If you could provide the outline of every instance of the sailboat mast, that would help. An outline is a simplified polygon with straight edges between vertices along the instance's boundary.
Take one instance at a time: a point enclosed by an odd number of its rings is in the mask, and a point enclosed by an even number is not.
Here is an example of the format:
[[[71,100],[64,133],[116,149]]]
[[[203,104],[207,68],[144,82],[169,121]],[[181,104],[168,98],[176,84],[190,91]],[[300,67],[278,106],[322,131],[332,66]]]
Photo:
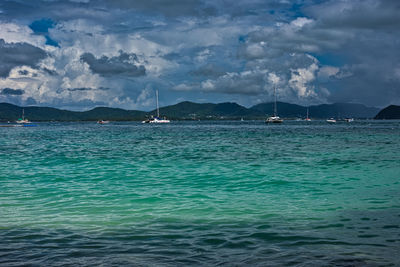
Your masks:
[[[22,120],[24,120],[24,107],[22,110]]]
[[[159,109],[158,94],[158,90],[156,90],[156,98],[157,112],[157,117],[161,116],[159,114]]]
[[[309,108],[307,106],[307,117],[305,118],[309,119]]]
[[[274,102],[274,115],[276,118],[277,114],[277,102],[276,91],[276,87],[274,87],[274,99],[275,97]]]

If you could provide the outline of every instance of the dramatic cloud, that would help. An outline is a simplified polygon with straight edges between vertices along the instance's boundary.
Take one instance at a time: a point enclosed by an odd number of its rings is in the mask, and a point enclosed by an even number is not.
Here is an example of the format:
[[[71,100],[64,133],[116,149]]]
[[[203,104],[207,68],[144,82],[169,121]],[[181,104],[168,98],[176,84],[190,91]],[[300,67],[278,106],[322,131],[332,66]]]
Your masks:
[[[69,88],[66,90],[73,91],[84,91],[99,90],[109,90],[109,88],[99,87],[101,88],[90,88],[82,87],[80,88]]]
[[[18,73],[23,76],[25,76],[29,74],[29,71],[25,70],[19,70]]]
[[[9,88],[5,88],[1,90],[1,94],[6,95],[23,95],[24,93],[24,91],[20,89],[13,89]]]
[[[215,91],[228,93],[233,94],[246,94],[250,95],[259,94],[264,90],[265,79],[265,71],[259,70],[253,71],[246,71],[238,73],[228,73],[222,76],[215,80],[206,80],[201,83],[201,89],[205,91]]]
[[[319,19],[324,27],[348,29],[365,29],[369,30],[392,29],[399,29],[400,25],[400,18],[399,13],[400,3],[396,0],[383,0],[379,1],[373,0],[356,0],[350,1],[338,0],[331,0],[329,1],[325,1],[311,6],[306,9],[306,13]]]
[[[36,67],[39,61],[47,56],[45,51],[39,48],[26,43],[7,43],[2,39],[0,39],[0,77],[7,77],[12,69],[17,66],[24,66]]]
[[[307,89],[307,84],[315,80],[315,73],[318,68],[317,64],[314,63],[307,68],[303,68],[293,69],[291,71],[291,77],[289,81],[290,86],[296,90],[299,97],[302,97],[311,96],[315,93],[308,87]]]
[[[24,93],[20,95],[1,93],[0,100],[21,104],[33,103],[73,109],[87,109],[99,105],[136,109],[152,109],[154,105],[154,89],[160,90],[160,102],[165,105],[184,100],[207,102],[235,101],[248,106],[258,103],[273,100],[273,90],[276,86],[279,101],[306,104],[314,104],[330,102],[358,102],[373,106],[384,106],[390,104],[400,104],[400,15],[400,2],[396,0],[330,0],[284,1],[280,0],[260,1],[158,0],[53,0],[30,1],[8,0],[0,2],[0,88],[12,88]]]
[[[134,53],[130,54],[120,51],[120,55],[115,57],[111,57],[103,56],[98,59],[91,53],[86,53],[81,56],[81,60],[89,64],[90,68],[93,72],[104,76],[108,76],[119,75],[129,77],[136,77],[145,75],[146,73],[145,67],[142,65],[137,65],[138,59]]]
[[[26,43],[39,48],[43,49],[45,44],[45,39],[43,36],[35,35],[33,31],[27,26],[14,23],[1,23],[0,19],[0,39],[3,39],[7,43]]]
[[[134,1],[126,0],[108,0],[106,1],[111,7],[124,8],[138,10],[157,14],[161,14],[167,16],[205,16],[214,15],[216,12],[215,8],[202,1],[198,0],[176,0],[172,1],[154,0],[138,0]]]
[[[225,72],[222,67],[217,66],[213,64],[207,64],[203,66],[202,66],[199,68],[190,72],[191,75],[203,77],[217,77],[222,76],[226,74],[226,70]]]

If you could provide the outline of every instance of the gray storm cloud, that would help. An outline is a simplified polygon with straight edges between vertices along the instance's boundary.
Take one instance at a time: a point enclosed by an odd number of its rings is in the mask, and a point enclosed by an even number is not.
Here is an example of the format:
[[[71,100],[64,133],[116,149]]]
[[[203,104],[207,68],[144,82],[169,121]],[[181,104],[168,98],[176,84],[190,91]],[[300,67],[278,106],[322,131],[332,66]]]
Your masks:
[[[21,66],[29,66],[35,68],[38,62],[46,57],[47,53],[43,50],[39,48],[29,44],[25,43],[7,43],[2,39],[0,39],[0,77],[4,78],[8,76],[10,72],[14,67]]]
[[[109,90],[110,88],[101,87],[97,88],[81,87],[79,88],[68,88],[67,90],[72,92],[77,91],[86,91],[101,90]]]
[[[85,53],[81,55],[81,60],[87,63],[92,71],[103,76],[112,76],[116,75],[128,77],[137,77],[146,75],[146,70],[144,66],[138,64],[138,59],[136,54],[131,53],[131,54],[120,51],[120,55],[115,57],[111,57],[103,56],[97,59],[92,53]]]
[[[18,89],[7,88],[3,88],[0,93],[0,94],[5,95],[14,95],[19,96],[17,95],[22,95],[24,94],[24,90]]]
[[[205,1],[197,0],[176,0],[172,1],[156,0],[137,0],[133,1],[127,0],[106,0],[107,5],[120,8],[141,10],[146,12],[164,14],[162,15],[170,17],[183,16],[206,16],[215,15],[217,11],[213,6],[209,4]]]
[[[210,63],[199,67],[199,68],[189,72],[189,74],[194,76],[201,77],[218,77],[222,76],[226,74],[226,71],[223,71],[223,68]]]

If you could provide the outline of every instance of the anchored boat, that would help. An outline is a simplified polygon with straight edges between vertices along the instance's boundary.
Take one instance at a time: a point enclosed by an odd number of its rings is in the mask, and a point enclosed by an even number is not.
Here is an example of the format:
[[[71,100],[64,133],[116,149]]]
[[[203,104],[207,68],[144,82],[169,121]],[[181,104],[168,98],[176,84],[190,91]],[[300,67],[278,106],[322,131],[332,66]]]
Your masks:
[[[24,124],[31,123],[29,120],[24,117],[24,109],[22,109],[22,118],[20,118],[15,122],[19,124]]]
[[[153,116],[150,118],[143,121],[141,122],[144,123],[170,123],[170,120],[169,120],[164,117],[165,118],[160,118],[159,108],[158,95],[158,90],[156,90],[156,102],[157,116]]]
[[[284,120],[280,118],[277,114],[277,102],[276,91],[276,87],[274,87],[274,116],[268,117],[265,122],[268,123],[282,123],[283,121]]]

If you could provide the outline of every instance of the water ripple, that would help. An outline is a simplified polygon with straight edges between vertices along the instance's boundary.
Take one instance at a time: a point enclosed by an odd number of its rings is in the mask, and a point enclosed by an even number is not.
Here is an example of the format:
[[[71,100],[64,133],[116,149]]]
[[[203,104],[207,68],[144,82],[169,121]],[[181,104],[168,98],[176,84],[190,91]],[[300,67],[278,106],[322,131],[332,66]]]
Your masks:
[[[88,265],[181,266],[240,265],[265,266],[297,265],[302,266],[356,266],[399,265],[397,254],[400,244],[399,165],[400,128],[398,122],[356,122],[352,124],[327,125],[323,122],[314,122],[306,125],[300,122],[287,122],[276,127],[255,121],[246,123],[232,122],[178,122],[163,126],[134,123],[111,123],[104,128],[92,123],[74,123],[40,124],[34,128],[17,127],[0,129],[0,266],[38,265],[43,266]]]

